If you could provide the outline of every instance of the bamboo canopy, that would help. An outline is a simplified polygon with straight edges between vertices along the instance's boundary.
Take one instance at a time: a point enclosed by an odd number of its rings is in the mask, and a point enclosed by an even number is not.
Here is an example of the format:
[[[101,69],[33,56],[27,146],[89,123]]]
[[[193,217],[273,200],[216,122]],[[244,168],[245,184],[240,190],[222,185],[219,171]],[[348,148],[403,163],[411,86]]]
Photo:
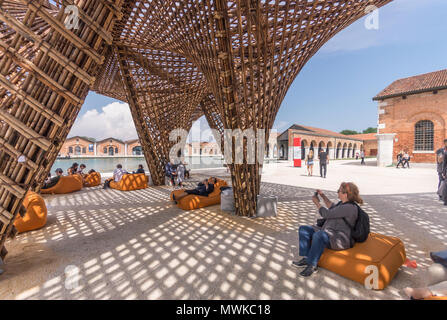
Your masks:
[[[169,1],[161,0],[0,0],[0,249],[10,231],[25,194],[29,189],[38,190],[46,177],[73,124],[89,90],[128,102],[154,183],[159,185],[164,183],[164,165],[174,142],[169,140],[170,131],[177,128],[189,130],[193,121],[204,115],[212,128],[223,134],[225,129],[263,129],[267,140],[280,105],[293,81],[306,62],[335,34],[366,14],[369,5],[381,7],[392,0],[359,0],[355,1],[315,0],[205,0]],[[237,214],[252,217],[256,212],[256,197],[260,189],[262,158],[255,163],[230,164]],[[77,28],[66,28],[71,17],[65,8],[76,5],[79,19]]]

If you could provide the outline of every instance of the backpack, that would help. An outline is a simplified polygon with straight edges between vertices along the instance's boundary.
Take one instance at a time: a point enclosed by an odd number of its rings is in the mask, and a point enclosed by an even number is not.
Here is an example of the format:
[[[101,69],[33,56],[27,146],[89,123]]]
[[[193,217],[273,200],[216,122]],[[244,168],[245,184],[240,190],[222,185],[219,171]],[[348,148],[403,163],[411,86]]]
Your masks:
[[[353,203],[358,209],[358,217],[356,221],[354,226],[351,226],[345,218],[343,218],[346,223],[351,229],[351,236],[354,241],[359,243],[364,242],[367,240],[370,232],[370,220],[368,215],[358,204],[354,203]]]

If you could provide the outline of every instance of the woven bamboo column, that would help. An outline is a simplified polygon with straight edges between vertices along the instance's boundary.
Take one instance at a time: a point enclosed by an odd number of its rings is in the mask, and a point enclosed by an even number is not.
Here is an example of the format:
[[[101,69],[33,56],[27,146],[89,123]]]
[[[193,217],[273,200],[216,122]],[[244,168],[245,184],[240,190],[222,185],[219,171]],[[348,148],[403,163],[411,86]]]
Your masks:
[[[295,1],[217,0],[211,1],[189,0],[174,2],[156,0],[133,2],[129,7],[132,13],[128,20],[120,22],[114,33],[114,40],[121,46],[134,50],[157,50],[162,54],[166,52],[183,56],[196,67],[199,73],[188,79],[188,83],[194,82],[200,83],[202,75],[206,80],[207,92],[212,94],[224,129],[241,130],[252,129],[256,134],[258,129],[264,130],[261,139],[268,139],[268,131],[272,126],[281,103],[291,84],[301,69],[322,45],[338,32],[367,13],[370,5],[382,6],[392,0],[326,1],[322,0],[308,1]],[[255,164],[244,163],[231,165],[236,204],[238,215],[253,216],[256,212],[256,199],[261,181],[260,168],[263,159],[259,157]],[[171,67],[175,79],[182,79],[182,73],[190,71],[179,68],[173,60]],[[167,86],[158,88],[166,93],[172,91],[173,86]],[[178,109],[179,103],[164,103]],[[207,119],[212,125],[213,119],[208,112]],[[141,74],[134,75],[141,80]]]
[[[0,218],[0,249],[4,244],[5,240],[12,227],[14,219],[28,189],[37,189],[48,173],[73,123],[98,71],[98,65],[102,63],[105,46],[111,39],[111,32],[116,17],[120,14],[119,10],[122,0],[108,1],[81,0],[71,1],[54,1],[50,2],[43,0],[21,0],[19,1],[4,1],[4,5],[0,6],[0,20],[8,32],[8,36],[2,35],[0,45]],[[66,28],[67,16],[64,11],[66,5],[77,5],[80,19],[78,29]]]
[[[188,77],[196,73],[196,68],[183,58],[172,53],[147,50],[142,52],[130,49],[124,46],[116,46],[115,51],[119,63],[122,82],[148,166],[151,173],[152,180],[155,185],[163,185],[165,181],[165,166],[170,157],[171,148],[179,141],[170,141],[170,135],[173,130],[182,129],[188,132],[195,117],[201,116],[193,113],[198,107],[201,98],[206,87],[200,83],[188,84]],[[168,71],[170,61],[176,61],[178,64],[177,68],[183,71],[176,75]],[[98,92],[102,92],[102,88],[97,88]],[[188,68],[191,74],[185,73]]]

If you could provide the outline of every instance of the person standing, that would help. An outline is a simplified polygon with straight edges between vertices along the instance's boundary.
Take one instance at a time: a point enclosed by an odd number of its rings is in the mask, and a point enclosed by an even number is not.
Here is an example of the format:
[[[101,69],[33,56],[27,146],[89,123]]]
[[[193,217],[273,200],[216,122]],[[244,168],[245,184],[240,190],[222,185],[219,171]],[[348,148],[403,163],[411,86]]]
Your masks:
[[[312,150],[310,150],[308,156],[306,158],[306,162],[307,166],[308,176],[312,176],[313,175],[314,157],[314,151]]]
[[[403,156],[403,167],[404,169],[406,165],[408,169],[409,168],[410,168],[409,164],[410,160],[410,156],[406,150]]]
[[[447,152],[447,139],[445,139],[444,142],[444,147],[442,147],[436,151],[436,155],[437,171],[439,180],[438,185],[438,191],[440,187],[442,182],[445,178],[444,174],[443,176],[444,167],[443,169],[444,164],[444,160],[446,156]]]
[[[181,160],[177,167],[177,180],[179,187],[183,187],[183,182],[185,178],[185,175],[186,169],[183,163],[182,164]]]
[[[360,155],[361,159],[361,165],[365,165],[365,154],[364,150],[362,150]]]
[[[322,178],[326,178],[327,170],[327,166],[329,163],[329,157],[327,153],[323,150],[321,150],[318,156],[319,160],[320,168],[320,175]]]
[[[401,164],[403,168],[404,167],[403,156],[403,151],[400,151],[397,155],[397,164],[396,168],[400,168],[399,167]]]

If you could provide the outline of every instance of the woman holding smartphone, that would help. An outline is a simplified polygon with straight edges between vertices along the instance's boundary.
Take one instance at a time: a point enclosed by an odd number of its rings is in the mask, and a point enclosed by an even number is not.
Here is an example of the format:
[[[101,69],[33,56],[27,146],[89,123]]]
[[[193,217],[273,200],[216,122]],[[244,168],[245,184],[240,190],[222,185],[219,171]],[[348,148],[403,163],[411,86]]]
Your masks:
[[[351,248],[354,244],[351,235],[351,226],[355,225],[358,215],[358,209],[356,204],[360,205],[364,203],[359,194],[359,189],[355,184],[342,182],[338,190],[338,197],[340,201],[337,205],[331,202],[321,190],[317,190],[312,199],[320,214],[324,218],[324,222],[321,227],[317,226],[301,226],[299,229],[299,255],[303,258],[299,261],[293,262],[292,265],[305,268],[299,275],[307,277],[313,274],[317,269],[318,262],[325,248],[329,248],[333,250],[345,250]],[[319,196],[321,196],[326,207],[322,206],[320,202]]]

